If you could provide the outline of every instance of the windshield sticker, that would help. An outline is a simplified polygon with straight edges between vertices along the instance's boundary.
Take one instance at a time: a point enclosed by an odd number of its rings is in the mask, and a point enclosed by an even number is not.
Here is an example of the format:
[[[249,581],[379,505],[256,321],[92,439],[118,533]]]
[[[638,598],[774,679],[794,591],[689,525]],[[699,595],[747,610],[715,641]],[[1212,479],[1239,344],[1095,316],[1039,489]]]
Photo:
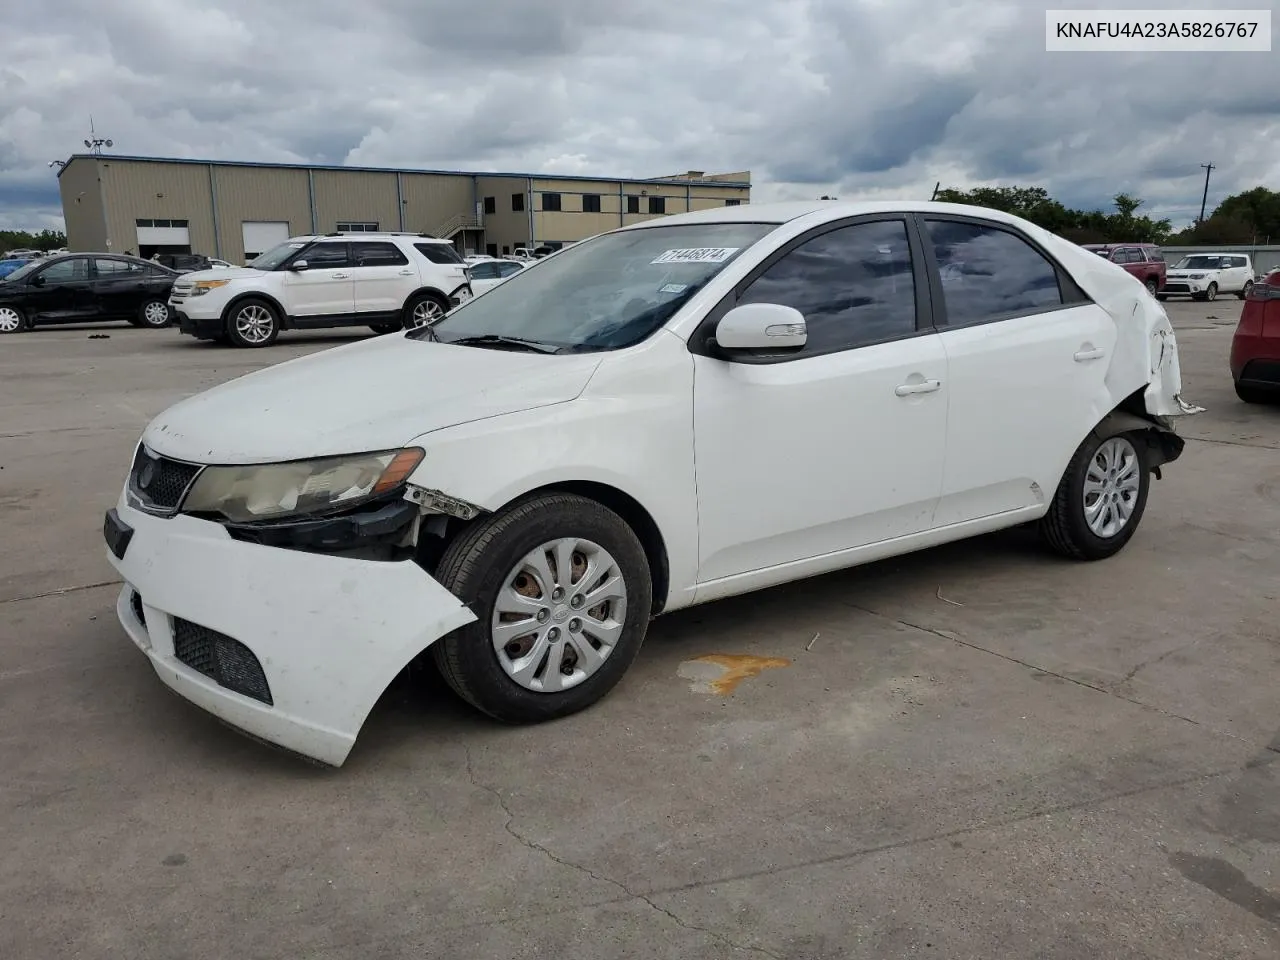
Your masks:
[[[669,283],[660,288],[659,292],[666,294],[678,294],[682,292],[687,288],[687,284]]]
[[[684,248],[667,250],[650,262],[654,264],[681,263],[723,263],[741,248]]]

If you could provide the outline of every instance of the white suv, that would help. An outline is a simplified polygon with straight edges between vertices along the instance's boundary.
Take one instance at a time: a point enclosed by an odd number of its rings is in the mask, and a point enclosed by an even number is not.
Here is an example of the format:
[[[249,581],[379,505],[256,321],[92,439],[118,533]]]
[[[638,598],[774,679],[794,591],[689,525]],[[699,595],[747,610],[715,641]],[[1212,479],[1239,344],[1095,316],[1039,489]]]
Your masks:
[[[335,234],[295,237],[268,251],[243,268],[222,268],[184,274],[174,285],[169,301],[182,332],[203,339],[226,341],[241,347],[264,347],[274,342],[281,330],[365,325],[380,333],[423,326],[472,296],[467,267],[450,242],[417,234],[393,233]]]

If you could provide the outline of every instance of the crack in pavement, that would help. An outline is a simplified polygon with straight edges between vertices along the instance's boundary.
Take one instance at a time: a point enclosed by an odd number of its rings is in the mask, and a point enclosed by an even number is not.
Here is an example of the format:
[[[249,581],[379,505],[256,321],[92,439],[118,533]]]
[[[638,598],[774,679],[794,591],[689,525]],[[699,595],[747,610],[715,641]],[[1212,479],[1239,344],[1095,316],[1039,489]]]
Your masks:
[[[522,845],[543,855],[558,864],[578,871],[599,882],[608,884],[624,894],[623,898],[606,901],[599,905],[638,900],[671,920],[678,926],[686,930],[707,935],[733,950],[750,952],[778,960],[783,960],[782,956],[766,949],[737,943],[718,931],[687,922],[670,910],[653,901],[650,895],[634,892],[621,882],[596,872],[584,865],[562,858],[545,846],[517,831],[514,826],[515,815],[499,789],[479,781],[476,776],[470,745],[464,744],[466,770],[470,783],[475,787],[493,796],[506,816],[504,830]]]
[[[24,595],[4,599],[0,599],[0,604],[6,604],[64,595],[70,593],[111,586],[121,585],[124,581],[119,579],[61,588],[40,593]]]
[[[1215,728],[1195,719],[1117,692],[1114,688],[1106,687],[1046,668],[963,639],[952,631],[940,630],[923,626],[883,614],[850,601],[840,601],[844,605],[880,619],[944,639],[976,651],[990,655],[1039,673],[1057,678],[1064,681],[1149,710],[1169,718],[1200,727],[1211,733],[1280,754],[1280,747],[1273,744],[1260,744],[1255,740]]]
[[[1156,665],[1176,654],[1184,651],[1194,646],[1199,642],[1199,638],[1173,648],[1153,658],[1140,662],[1129,670],[1117,686],[1121,686],[1132,681],[1137,674],[1143,670]]]

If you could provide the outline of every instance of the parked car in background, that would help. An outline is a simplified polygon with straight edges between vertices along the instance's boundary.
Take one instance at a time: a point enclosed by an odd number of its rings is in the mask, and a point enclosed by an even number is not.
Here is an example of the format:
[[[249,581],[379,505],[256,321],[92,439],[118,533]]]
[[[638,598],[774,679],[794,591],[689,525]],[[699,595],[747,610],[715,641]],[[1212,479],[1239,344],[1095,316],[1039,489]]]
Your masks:
[[[1213,301],[1221,293],[1231,293],[1244,300],[1255,282],[1255,274],[1250,256],[1238,254],[1205,253],[1184,256],[1169,269],[1167,282],[1162,292],[1165,296],[1182,295],[1197,300]]]
[[[464,262],[450,241],[414,234],[361,232],[297,237],[280,244],[243,268],[213,269],[183,275],[175,282],[169,303],[176,312],[182,333],[201,339],[228,342],[239,347],[264,347],[274,343],[282,330],[366,326],[381,334],[417,327],[443,316],[454,306],[472,297]]]
[[[375,701],[411,661],[428,654],[461,698],[500,721],[537,723],[583,710],[613,689],[639,653],[652,616],[1033,521],[1052,550],[1080,562],[1115,556],[1137,531],[1157,471],[1183,452],[1172,419],[1198,410],[1182,401],[1176,338],[1165,310],[1118,267],[1009,213],[956,204],[807,202],[717,208],[647,221],[597,236],[544,260],[428,325],[279,364],[190,397],[161,413],[144,429],[116,503],[103,520],[109,558],[123,582],[116,609],[122,626],[165,684],[233,726],[327,764],[342,765]],[[302,243],[277,259],[321,258]]]
[[[122,320],[141,327],[159,328],[167,326],[172,318],[167,302],[172,284],[179,274],[160,264],[118,254],[91,254],[75,253],[33,260],[0,281],[0,334],[11,334],[43,325]]]
[[[210,258],[197,254],[157,254],[151,258],[153,262],[157,262],[179,273],[188,273],[203,270],[211,269],[212,265]]]
[[[1280,400],[1280,267],[1253,284],[1247,292],[1241,315],[1233,338],[1230,357],[1230,368],[1237,396],[1248,404]]]
[[[0,279],[6,277],[31,261],[31,258],[6,258],[0,260]]]
[[[1152,296],[1157,296],[1166,285],[1167,265],[1163,254],[1159,247],[1153,244],[1083,244],[1085,248],[1119,265],[1142,282]]]
[[[489,258],[468,263],[469,282],[473,294],[478,296],[527,268],[534,261],[524,262],[494,258]]]
[[[216,258],[210,258],[208,262],[208,269],[230,269],[234,267],[234,265],[227,261]]]

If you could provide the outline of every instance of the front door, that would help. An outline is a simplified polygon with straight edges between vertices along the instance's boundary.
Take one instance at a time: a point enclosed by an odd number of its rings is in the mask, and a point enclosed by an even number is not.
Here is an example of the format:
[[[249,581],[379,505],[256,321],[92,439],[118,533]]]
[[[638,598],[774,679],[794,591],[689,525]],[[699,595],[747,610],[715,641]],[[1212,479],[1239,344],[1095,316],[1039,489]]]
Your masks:
[[[934,315],[946,354],[949,378],[947,461],[935,526],[942,526],[1040,506],[1050,499],[1072,453],[1110,408],[1104,379],[1118,339],[1115,323],[1104,309],[1089,301],[1060,267],[1013,229],[974,218],[921,217],[920,223],[928,254],[937,263],[938,295]]]
[[[701,583],[820,556],[924,531],[930,528],[943,477],[947,415],[946,355],[928,317],[924,266],[909,237],[905,218],[871,218],[827,227],[784,248],[741,287],[735,304],[766,302],[793,306],[806,316],[808,343],[800,353],[748,362],[731,362],[695,355],[694,416]]]
[[[405,255],[395,244],[384,241],[351,241],[352,271],[354,288],[354,309],[359,314],[399,315],[409,297],[418,288],[418,274]]]
[[[71,257],[56,261],[28,279],[31,293],[28,301],[31,305],[30,315],[39,322],[53,323],[87,321],[97,318],[97,303],[90,286],[89,257]]]
[[[323,324],[333,317],[343,318],[350,317],[354,311],[354,289],[347,241],[329,241],[318,243],[302,251],[294,260],[306,262],[306,269],[300,270],[286,269],[283,287],[286,311],[302,326]]]

